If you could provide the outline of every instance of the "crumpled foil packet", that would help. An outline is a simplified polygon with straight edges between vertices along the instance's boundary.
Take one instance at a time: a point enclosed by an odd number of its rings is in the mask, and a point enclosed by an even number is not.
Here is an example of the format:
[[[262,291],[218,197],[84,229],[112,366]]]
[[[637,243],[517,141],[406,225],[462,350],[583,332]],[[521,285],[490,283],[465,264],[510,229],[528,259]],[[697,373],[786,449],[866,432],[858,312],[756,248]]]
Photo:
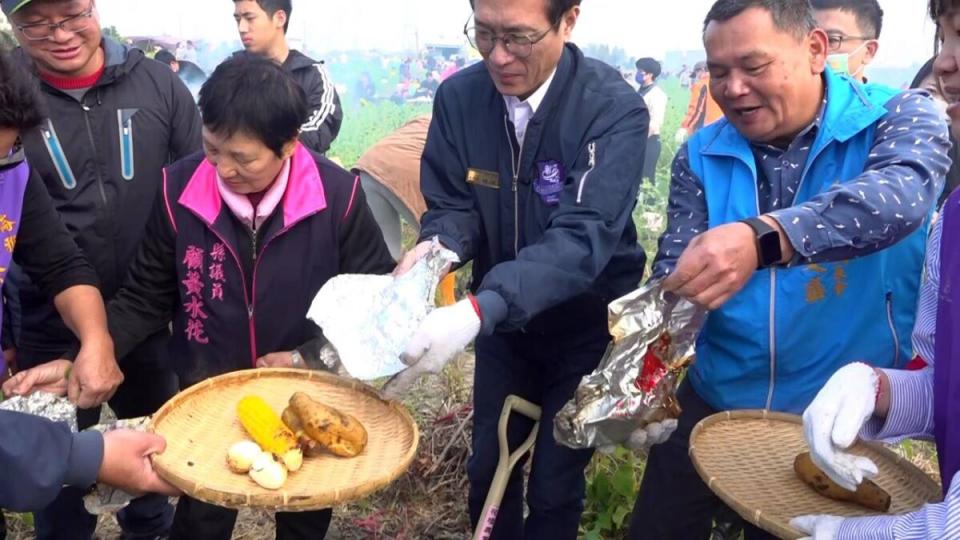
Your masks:
[[[447,264],[460,262],[456,254],[444,248],[435,237],[429,253],[414,265],[410,271],[399,277],[371,275],[343,274],[330,279],[315,297],[306,316],[323,329],[324,335],[334,346],[343,366],[352,377],[367,380],[393,375],[408,367],[400,360],[400,355],[426,315],[435,305],[435,292]]]
[[[28,396],[15,396],[0,402],[0,410],[18,412],[42,417],[55,422],[63,422],[74,432],[78,432],[76,406],[65,397],[43,392],[36,392]],[[135,497],[122,490],[98,483],[83,497],[84,505],[88,512],[95,515],[118,512]],[[116,420],[88,428],[102,433],[118,429],[127,429],[139,431],[146,431],[149,420],[149,416],[140,418]]]
[[[47,392],[36,392],[28,396],[15,396],[0,402],[0,410],[12,411],[40,416],[56,422],[62,422],[67,424],[72,432],[77,432],[76,406],[67,399]]]
[[[559,443],[572,448],[587,448],[621,444],[628,439],[632,431],[649,423],[679,417],[680,411],[675,394],[680,373],[694,358],[696,340],[707,314],[707,310],[662,289],[662,281],[654,281],[608,305],[609,327],[613,340],[596,370],[582,379],[572,399],[559,411],[554,420],[554,437]]]
[[[84,508],[92,515],[111,514],[118,512],[126,506],[136,497],[119,489],[98,482],[83,498]],[[151,417],[138,417],[140,418],[114,420],[114,421],[96,425],[88,429],[103,433],[119,429],[125,429],[137,431],[146,431]]]

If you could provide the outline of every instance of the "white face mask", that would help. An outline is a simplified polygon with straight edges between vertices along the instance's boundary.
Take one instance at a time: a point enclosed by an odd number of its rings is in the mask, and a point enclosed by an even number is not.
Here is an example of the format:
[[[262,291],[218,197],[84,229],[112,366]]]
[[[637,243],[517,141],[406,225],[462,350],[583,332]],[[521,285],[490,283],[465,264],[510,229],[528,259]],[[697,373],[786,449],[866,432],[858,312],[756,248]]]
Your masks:
[[[866,66],[863,62],[858,70],[852,74],[850,71],[850,57],[856,54],[862,49],[866,47],[872,40],[868,40],[859,47],[848,53],[839,53],[829,54],[826,59],[827,66],[836,73],[844,75],[849,75],[857,79],[861,75]]]

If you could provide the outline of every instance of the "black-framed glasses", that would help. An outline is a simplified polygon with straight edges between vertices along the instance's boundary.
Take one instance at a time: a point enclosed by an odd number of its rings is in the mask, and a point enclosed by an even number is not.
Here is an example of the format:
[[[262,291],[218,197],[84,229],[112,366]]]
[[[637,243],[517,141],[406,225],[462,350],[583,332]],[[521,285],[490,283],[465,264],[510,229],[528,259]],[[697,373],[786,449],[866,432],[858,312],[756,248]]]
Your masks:
[[[836,51],[843,47],[844,42],[857,41],[870,41],[877,38],[864,36],[850,36],[839,33],[828,33],[828,48],[832,51]]]
[[[24,25],[16,25],[16,27],[27,39],[36,41],[48,39],[58,29],[71,33],[78,33],[88,29],[93,18],[94,8],[92,5],[88,10],[82,13],[68,17],[57,23],[40,23]]]
[[[531,53],[534,45],[546,37],[554,28],[552,27],[540,33],[523,34],[519,33],[510,33],[499,35],[483,27],[469,26],[464,28],[464,33],[471,45],[484,56],[489,55],[496,46],[497,41],[501,42],[505,50],[513,56],[520,59],[528,57]]]

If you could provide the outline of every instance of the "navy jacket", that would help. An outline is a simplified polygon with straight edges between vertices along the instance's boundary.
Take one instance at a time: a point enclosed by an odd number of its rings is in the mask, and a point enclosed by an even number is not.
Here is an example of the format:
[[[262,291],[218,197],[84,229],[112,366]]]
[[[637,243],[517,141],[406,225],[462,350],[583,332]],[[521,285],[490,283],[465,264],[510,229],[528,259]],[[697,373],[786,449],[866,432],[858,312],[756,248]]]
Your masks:
[[[646,261],[631,217],[641,176],[649,116],[643,100],[612,67],[585,57],[573,44],[567,44],[547,94],[527,127],[523,148],[519,146],[502,97],[482,62],[446,79],[436,94],[434,113],[422,159],[421,188],[429,208],[422,220],[421,240],[436,235],[465,262],[473,259],[473,276],[484,319],[484,332],[523,330],[554,334],[582,328],[585,316],[605,320],[606,303],[638,286]]]
[[[84,488],[93,484],[99,471],[103,456],[103,438],[99,432],[91,431],[72,433],[65,424],[53,422],[44,418],[8,411],[0,411],[0,468],[3,472],[0,476],[0,508],[16,511],[39,511],[55,500],[64,484]]]

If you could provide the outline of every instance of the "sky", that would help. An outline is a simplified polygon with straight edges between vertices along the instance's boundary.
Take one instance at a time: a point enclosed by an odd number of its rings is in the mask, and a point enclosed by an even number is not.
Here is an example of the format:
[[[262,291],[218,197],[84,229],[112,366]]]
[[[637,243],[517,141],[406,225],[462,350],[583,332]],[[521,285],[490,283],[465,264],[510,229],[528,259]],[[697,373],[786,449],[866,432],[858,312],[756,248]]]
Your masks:
[[[469,0],[295,0],[289,35],[294,44],[304,44],[313,51],[376,49],[393,51],[410,50],[427,42],[462,42],[462,28],[470,13]],[[615,45],[624,48],[630,56],[650,56],[661,58],[667,50],[702,49],[700,31],[703,18],[713,0],[586,0],[572,40],[582,45],[593,43]],[[236,39],[231,0],[165,0],[159,3],[148,3],[136,0],[97,0],[104,26],[115,25],[122,35],[146,35],[165,34],[212,41],[232,41]],[[922,63],[932,52],[934,29],[925,12],[925,0],[880,0],[885,15],[879,55],[875,62],[879,67],[904,67]]]

